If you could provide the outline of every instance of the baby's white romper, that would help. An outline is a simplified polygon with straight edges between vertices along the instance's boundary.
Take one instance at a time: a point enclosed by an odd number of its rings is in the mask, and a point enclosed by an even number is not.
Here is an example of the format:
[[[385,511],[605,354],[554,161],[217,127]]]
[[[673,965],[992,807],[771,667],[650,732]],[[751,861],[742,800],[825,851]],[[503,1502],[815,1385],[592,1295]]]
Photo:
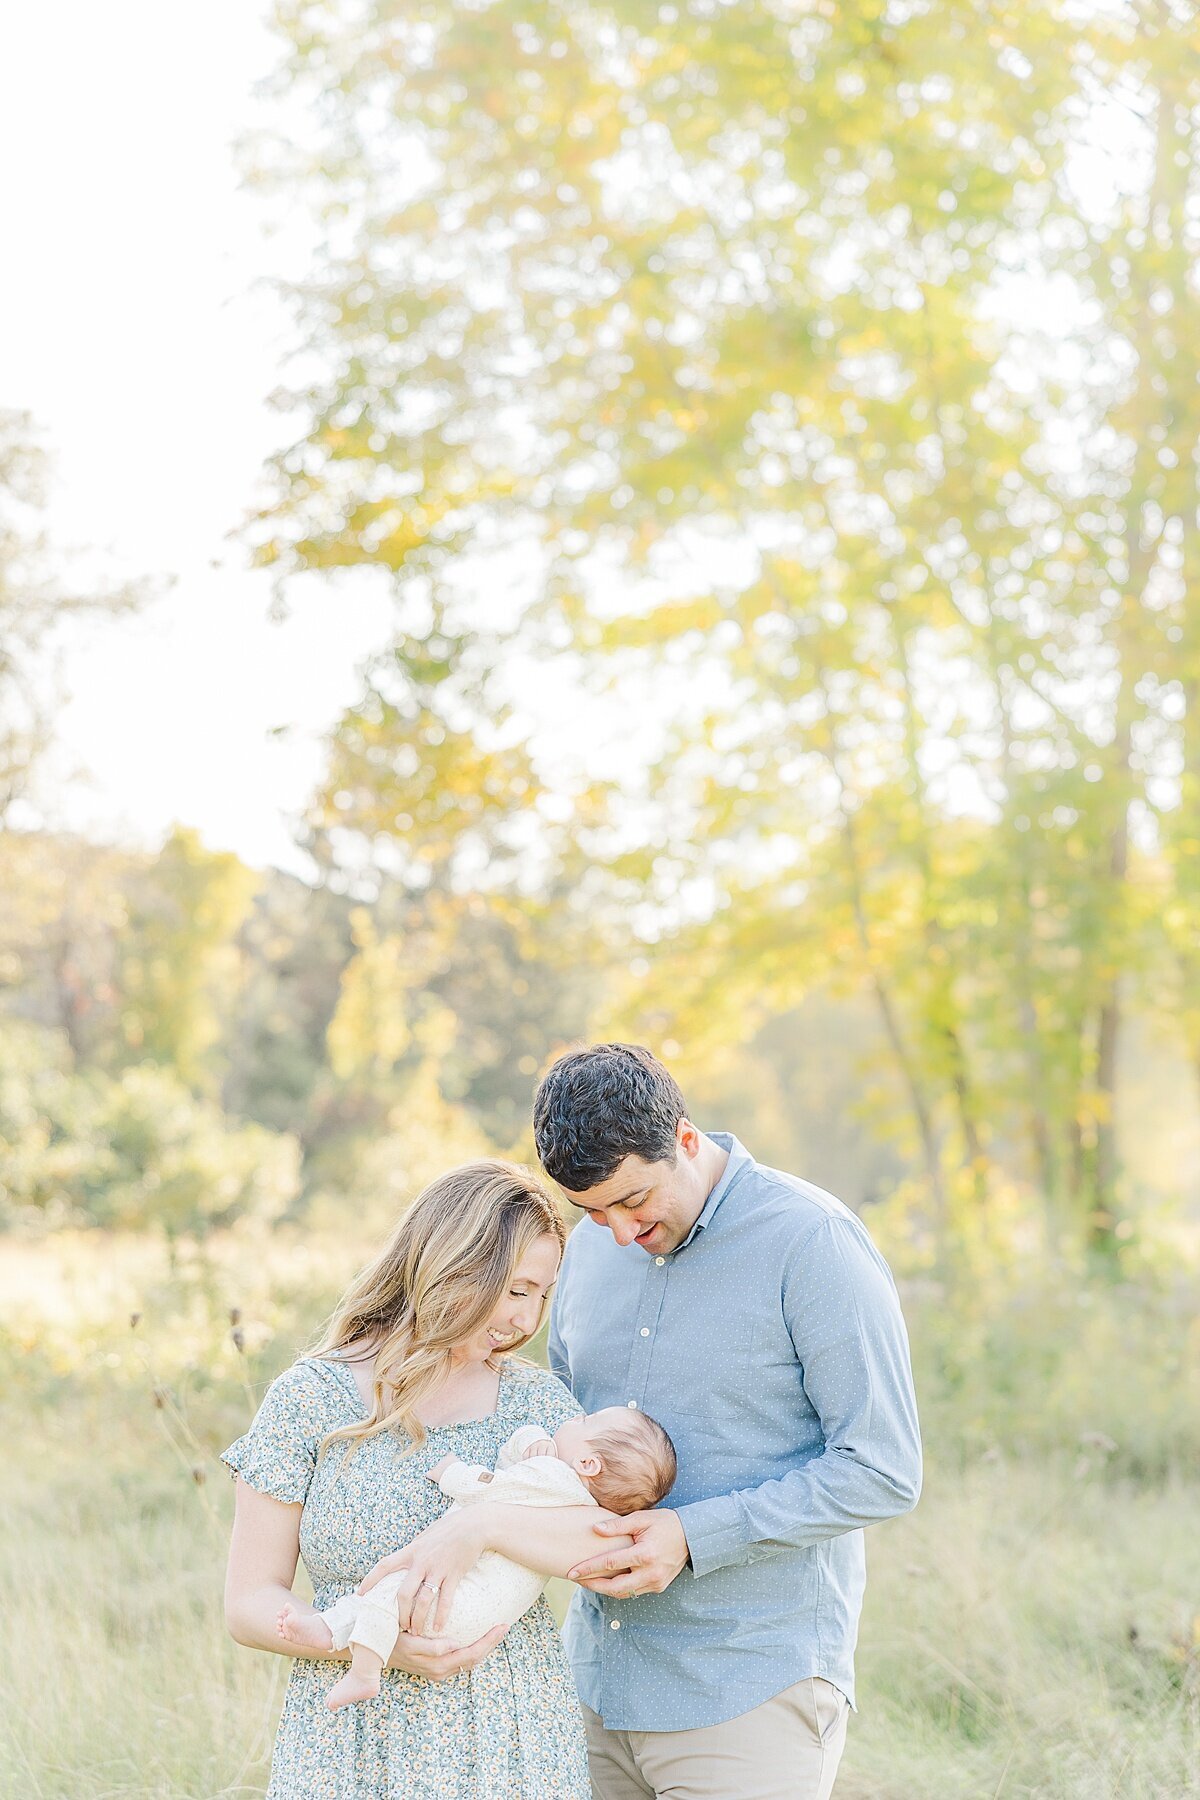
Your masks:
[[[438,1479],[438,1485],[459,1507],[485,1501],[533,1507],[596,1506],[596,1502],[575,1470],[552,1453],[522,1460],[527,1447],[549,1435],[536,1426],[521,1426],[499,1451],[495,1472],[454,1461]],[[512,1624],[539,1598],[547,1577],[493,1551],[485,1551],[460,1582],[442,1636],[458,1646],[470,1645],[499,1624]],[[395,1597],[404,1577],[398,1574],[384,1577],[367,1595],[347,1595],[321,1614],[338,1649],[353,1643],[363,1643],[387,1662],[399,1633]]]

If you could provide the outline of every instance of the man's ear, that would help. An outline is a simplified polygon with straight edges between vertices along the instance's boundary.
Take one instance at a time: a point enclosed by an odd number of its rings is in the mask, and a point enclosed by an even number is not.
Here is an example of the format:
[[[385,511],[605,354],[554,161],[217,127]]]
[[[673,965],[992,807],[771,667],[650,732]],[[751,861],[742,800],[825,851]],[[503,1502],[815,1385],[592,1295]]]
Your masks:
[[[702,1133],[685,1117],[678,1122],[676,1130],[677,1143],[683,1154],[690,1158],[694,1158],[700,1146]]]

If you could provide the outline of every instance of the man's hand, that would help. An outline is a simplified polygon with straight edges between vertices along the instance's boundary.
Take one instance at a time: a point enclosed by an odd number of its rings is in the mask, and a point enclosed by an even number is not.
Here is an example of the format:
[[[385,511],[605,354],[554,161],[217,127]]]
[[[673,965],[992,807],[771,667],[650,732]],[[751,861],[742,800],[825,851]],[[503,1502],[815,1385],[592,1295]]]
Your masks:
[[[394,1597],[401,1632],[413,1630],[435,1637],[442,1636],[458,1584],[486,1547],[483,1531],[477,1518],[480,1508],[466,1508],[451,1512],[421,1533],[406,1548],[378,1561],[356,1590],[360,1595],[368,1593],[384,1575],[403,1573],[404,1577]]]
[[[422,1637],[401,1633],[389,1661],[389,1666],[434,1682],[444,1681],[464,1670],[472,1668],[492,1652],[504,1637],[508,1627],[503,1625],[495,1628],[473,1644],[459,1648],[443,1638]]]
[[[521,1460],[529,1460],[533,1458],[557,1455],[557,1450],[552,1438],[539,1438],[529,1445],[522,1453]]]
[[[569,1570],[569,1578],[592,1591],[620,1598],[663,1591],[685,1566],[690,1551],[678,1514],[671,1510],[656,1509],[598,1521],[594,1528],[598,1536],[632,1536],[634,1545],[589,1559]]]

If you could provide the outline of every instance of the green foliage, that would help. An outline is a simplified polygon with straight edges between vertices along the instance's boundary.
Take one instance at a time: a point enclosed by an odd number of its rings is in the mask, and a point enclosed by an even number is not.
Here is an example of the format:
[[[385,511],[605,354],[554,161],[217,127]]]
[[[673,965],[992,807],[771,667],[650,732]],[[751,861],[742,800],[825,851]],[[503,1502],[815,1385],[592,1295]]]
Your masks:
[[[50,1226],[76,1221],[82,1212],[90,1175],[102,1151],[92,1138],[92,1127],[101,1106],[102,1083],[95,1076],[74,1076],[68,1046],[62,1035],[6,1021],[0,1040],[0,1224],[9,1226],[32,1216]]]
[[[0,1223],[51,1226],[84,1223],[163,1232],[169,1239],[200,1236],[245,1215],[268,1221],[281,1215],[299,1188],[299,1153],[294,1140],[253,1125],[239,1125],[227,1119],[213,1103],[196,1097],[170,1070],[147,1063],[127,1068],[114,1078],[97,1070],[75,1071],[65,1037],[10,1022],[0,1040]]]
[[[353,949],[347,901],[327,888],[313,888],[293,877],[268,870],[236,940],[240,979],[235,993],[226,996],[221,1012],[222,1101],[228,1112],[293,1135],[306,1147],[320,1137],[332,1098],[326,1034],[338,1000],[340,978]]]
[[[339,1002],[328,1029],[329,1057],[334,1074],[343,1081],[358,1075],[390,1075],[412,1044],[410,994],[421,985],[422,971],[406,965],[403,939],[393,936],[379,938],[369,912],[360,906],[350,917],[357,952],[342,972]]]
[[[104,1150],[87,1181],[88,1212],[102,1223],[133,1229],[156,1226],[169,1237],[200,1236],[245,1214],[268,1221],[282,1213],[299,1190],[299,1153],[294,1141],[254,1125],[232,1126],[212,1103],[197,1098],[166,1069],[143,1065],[125,1070],[109,1088],[92,1126]]]
[[[218,1081],[212,1056],[222,1037],[222,1011],[239,971],[234,939],[251,905],[258,878],[232,854],[207,851],[195,830],[176,826],[141,882],[132,886],[120,973],[122,1028],[125,1039],[135,1057],[149,1057],[173,1068],[189,1086],[212,1093]]]

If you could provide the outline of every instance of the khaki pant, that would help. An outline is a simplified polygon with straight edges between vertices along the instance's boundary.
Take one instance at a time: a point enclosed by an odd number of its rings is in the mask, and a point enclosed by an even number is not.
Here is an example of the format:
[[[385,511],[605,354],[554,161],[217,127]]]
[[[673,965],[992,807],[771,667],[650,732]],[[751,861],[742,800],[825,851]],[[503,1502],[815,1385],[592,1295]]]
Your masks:
[[[839,1690],[821,1677],[805,1679],[753,1710],[721,1724],[682,1731],[619,1731],[606,1729],[600,1717],[584,1706],[593,1800],[829,1800],[845,1744],[849,1704]]]

